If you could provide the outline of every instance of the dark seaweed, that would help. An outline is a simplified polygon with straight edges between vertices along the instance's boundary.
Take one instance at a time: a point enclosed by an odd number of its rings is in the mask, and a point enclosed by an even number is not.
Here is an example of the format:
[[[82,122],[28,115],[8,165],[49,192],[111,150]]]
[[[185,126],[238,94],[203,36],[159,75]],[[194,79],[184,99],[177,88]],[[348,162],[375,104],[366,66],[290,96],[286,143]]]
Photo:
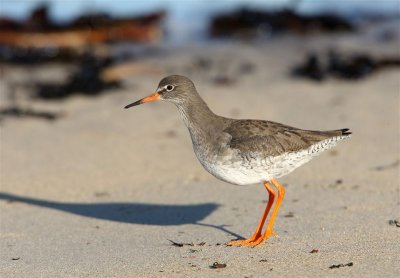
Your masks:
[[[328,268],[332,269],[344,267],[348,266],[349,267],[353,266],[353,262],[349,262],[351,263],[343,264],[332,265]]]
[[[304,78],[319,82],[324,80],[329,77],[347,80],[357,80],[365,78],[378,71],[394,67],[400,67],[400,57],[391,57],[383,59],[378,59],[363,53],[357,53],[347,56],[345,56],[335,51],[330,51],[326,56],[322,54],[318,54],[314,52],[308,54],[302,63],[293,67],[291,72],[292,76]]]
[[[92,95],[90,96],[97,95],[107,90],[121,87],[121,83],[117,81],[104,81],[101,77],[101,73],[105,68],[110,66],[113,62],[111,58],[101,58],[90,55],[87,55],[80,63],[77,71],[72,74],[64,84],[50,84],[46,83],[42,84],[37,84],[37,90],[34,96],[43,99],[62,99],[75,94]]]
[[[355,31],[354,25],[347,20],[334,14],[308,15],[304,15],[297,13],[293,10],[289,9],[278,11],[262,11],[243,8],[227,14],[221,14],[214,17],[209,28],[209,34],[213,37],[252,36],[276,34],[286,32],[293,32],[303,34],[318,31],[324,32]]]
[[[8,117],[25,118],[29,117],[34,118],[39,118],[51,121],[58,119],[61,115],[62,114],[52,112],[42,111],[38,111],[33,109],[27,108],[23,108],[12,106],[14,107],[11,107],[0,109],[0,119],[4,117]]]
[[[72,49],[53,47],[39,48],[35,48],[17,47],[5,45],[0,45],[0,63],[10,64],[25,65],[30,65],[47,63],[51,62],[70,63],[75,63],[83,59],[86,54],[81,54],[76,51]]]

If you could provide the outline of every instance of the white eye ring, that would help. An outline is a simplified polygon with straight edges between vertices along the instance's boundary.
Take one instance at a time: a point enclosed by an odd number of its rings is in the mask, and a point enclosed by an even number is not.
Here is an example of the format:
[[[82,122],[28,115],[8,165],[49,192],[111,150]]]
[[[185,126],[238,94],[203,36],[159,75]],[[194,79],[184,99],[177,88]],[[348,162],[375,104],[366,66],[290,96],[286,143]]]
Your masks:
[[[170,84],[170,85],[165,86],[166,91],[170,92],[170,91],[174,90],[175,86]]]

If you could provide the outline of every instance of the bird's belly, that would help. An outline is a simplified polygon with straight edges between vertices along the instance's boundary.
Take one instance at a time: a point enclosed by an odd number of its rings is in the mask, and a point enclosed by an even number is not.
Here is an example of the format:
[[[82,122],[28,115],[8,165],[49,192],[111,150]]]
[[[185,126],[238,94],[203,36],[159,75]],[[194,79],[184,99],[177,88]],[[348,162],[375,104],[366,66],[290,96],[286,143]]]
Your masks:
[[[231,149],[221,155],[208,152],[206,156],[204,150],[195,148],[196,155],[200,162],[206,170],[219,179],[237,185],[247,185],[266,181],[286,175],[307,162],[324,151],[336,145],[338,138],[330,138],[301,151],[284,153],[277,156],[261,157],[260,154],[255,153],[244,157],[237,152]]]
[[[269,180],[265,169],[250,169],[246,167],[240,166],[231,165],[211,164],[203,164],[204,168],[213,175],[219,179],[236,185],[247,185],[256,183],[260,182],[264,180]]]
[[[237,185],[248,185],[270,180],[274,178],[278,178],[291,172],[298,167],[310,160],[314,156],[305,151],[294,153],[286,153],[278,156],[263,158],[258,158],[251,160],[228,160],[218,159],[210,161],[200,160],[201,163],[207,171],[219,179]]]

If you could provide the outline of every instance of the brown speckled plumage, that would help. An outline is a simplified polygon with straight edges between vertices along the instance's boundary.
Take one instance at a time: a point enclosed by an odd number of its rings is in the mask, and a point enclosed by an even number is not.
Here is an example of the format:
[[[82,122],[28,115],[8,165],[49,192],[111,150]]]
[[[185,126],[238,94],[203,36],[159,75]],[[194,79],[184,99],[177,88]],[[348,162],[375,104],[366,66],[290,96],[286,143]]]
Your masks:
[[[294,152],[306,149],[317,143],[326,139],[349,134],[346,129],[329,131],[315,131],[299,129],[278,123],[269,121],[255,120],[238,120],[230,122],[232,123],[222,131],[230,134],[232,138],[229,144],[231,148],[239,149],[243,152],[261,152],[266,156],[277,156],[289,152]]]

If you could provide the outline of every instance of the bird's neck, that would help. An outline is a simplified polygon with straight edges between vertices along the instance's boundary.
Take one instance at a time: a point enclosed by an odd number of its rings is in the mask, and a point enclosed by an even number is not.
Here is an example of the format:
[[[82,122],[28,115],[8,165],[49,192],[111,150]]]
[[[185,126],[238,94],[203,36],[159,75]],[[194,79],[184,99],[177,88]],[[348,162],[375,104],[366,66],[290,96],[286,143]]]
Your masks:
[[[185,124],[189,130],[193,141],[201,140],[212,137],[219,130],[222,123],[222,117],[219,116],[213,113],[207,105],[199,95],[197,93],[191,97],[190,101],[182,103],[176,104],[180,113],[182,119]]]

